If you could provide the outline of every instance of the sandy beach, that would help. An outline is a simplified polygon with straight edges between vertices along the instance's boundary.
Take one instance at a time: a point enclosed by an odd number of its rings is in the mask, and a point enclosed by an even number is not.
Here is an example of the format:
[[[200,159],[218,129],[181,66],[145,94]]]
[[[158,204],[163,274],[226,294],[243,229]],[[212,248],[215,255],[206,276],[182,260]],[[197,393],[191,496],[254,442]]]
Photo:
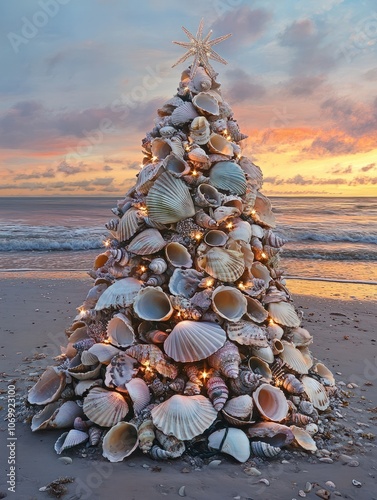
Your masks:
[[[59,477],[74,478],[64,499],[100,499],[151,500],[161,498],[180,498],[179,492],[188,499],[271,499],[288,500],[300,498],[299,490],[304,490],[307,482],[313,483],[313,490],[305,494],[307,498],[317,498],[316,491],[325,488],[331,492],[331,498],[364,499],[369,500],[376,499],[377,454],[375,436],[377,432],[377,395],[376,308],[372,301],[376,287],[364,285],[359,287],[343,284],[290,280],[287,285],[294,295],[296,306],[304,312],[303,325],[314,335],[313,354],[324,362],[336,375],[338,385],[344,392],[344,405],[331,425],[332,431],[322,450],[311,455],[295,450],[284,451],[277,460],[270,462],[250,459],[245,465],[237,463],[225,455],[219,456],[221,463],[216,465],[186,455],[177,461],[155,462],[138,451],[122,462],[113,464],[102,458],[100,452],[83,446],[63,454],[73,459],[69,466],[58,460],[53,445],[62,430],[31,433],[29,424],[16,422],[16,493],[8,491],[7,476],[9,472],[7,443],[8,431],[6,418],[8,385],[15,385],[18,411],[22,410],[26,390],[32,386],[40,373],[60,351],[60,346],[65,344],[64,329],[68,327],[92,282],[84,273],[49,273],[44,275],[40,273],[3,273],[0,287],[1,361],[0,429],[1,459],[0,498],[12,498],[26,500],[49,498],[48,493],[38,490]],[[260,471],[260,476],[252,476],[247,473],[252,466]],[[335,490],[324,484],[331,480],[335,485]],[[358,487],[352,484],[352,479],[362,484]]]

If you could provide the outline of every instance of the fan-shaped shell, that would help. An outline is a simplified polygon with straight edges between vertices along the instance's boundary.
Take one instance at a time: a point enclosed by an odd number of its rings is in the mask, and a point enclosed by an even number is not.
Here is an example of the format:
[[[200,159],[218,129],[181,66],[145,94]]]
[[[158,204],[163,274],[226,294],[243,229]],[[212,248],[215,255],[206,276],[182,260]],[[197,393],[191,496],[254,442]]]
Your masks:
[[[279,389],[268,384],[261,384],[252,395],[256,406],[263,419],[279,422],[286,418],[289,408],[284,392]]]
[[[126,241],[132,237],[142,225],[143,221],[139,215],[139,211],[132,206],[123,216],[120,220],[117,229],[116,234],[116,238],[121,242]]]
[[[301,380],[304,386],[307,395],[310,401],[316,409],[323,411],[327,409],[329,405],[329,400],[327,395],[326,390],[322,384],[316,380],[308,376],[303,376]]]
[[[135,340],[134,330],[131,322],[129,318],[122,313],[119,313],[114,315],[107,325],[107,333],[108,339],[112,345],[113,344],[118,347],[127,347],[133,344]]]
[[[262,323],[266,320],[268,316],[268,312],[267,311],[258,300],[256,300],[251,297],[247,296],[246,298],[247,302],[247,306],[246,317],[251,320],[257,323]]]
[[[217,412],[213,407],[210,400],[200,395],[193,396],[173,395],[172,397],[152,409],[151,414],[154,425],[166,435],[172,435],[181,440],[190,440],[204,432],[217,418]]]
[[[166,245],[165,250],[166,259],[167,259],[169,263],[175,267],[180,267],[191,268],[193,262],[191,256],[186,248],[181,244],[177,242],[171,242]]]
[[[227,332],[229,339],[234,341],[241,345],[245,345],[259,347],[267,347],[268,344],[265,330],[259,326],[249,321],[242,321],[242,320],[235,323],[229,323],[227,327]]]
[[[271,382],[273,377],[272,378],[272,373],[270,368],[268,364],[263,360],[255,356],[251,356],[249,359],[248,364],[249,367],[253,372],[254,373],[262,376],[265,382]]]
[[[133,407],[135,415],[139,415],[142,410],[149,404],[151,398],[148,386],[144,380],[140,378],[132,378],[129,382],[125,384],[126,388],[133,403]]]
[[[172,112],[171,117],[171,121],[173,125],[178,126],[182,125],[191,121],[198,116],[198,113],[194,106],[191,102],[185,102],[178,107]]]
[[[245,296],[236,288],[228,286],[218,286],[212,294],[212,307],[214,311],[222,317],[231,322],[238,322],[246,312],[247,304]]]
[[[236,428],[230,428],[226,429],[221,429],[211,434],[208,439],[209,449],[218,450],[223,453],[230,455],[237,460],[242,463],[246,462],[250,456],[250,445],[249,440],[245,433],[241,430]]]
[[[173,308],[168,296],[164,293],[160,287],[145,287],[139,291],[134,301],[134,309],[139,318],[152,321],[165,321],[170,318],[173,313]]]
[[[237,195],[243,195],[246,191],[246,180],[245,175],[241,168],[236,163],[229,161],[220,162],[213,165],[210,171],[210,181],[212,185],[219,189],[227,191]]]
[[[117,392],[106,390],[95,386],[84,399],[83,410],[86,416],[93,422],[102,427],[111,427],[123,419],[129,413],[129,408],[123,396]]]
[[[318,449],[314,440],[307,431],[299,427],[292,425],[290,429],[294,435],[295,441],[300,447],[308,451],[315,451]]]
[[[202,114],[210,116],[218,116],[219,112],[219,107],[217,99],[210,94],[205,92],[201,92],[195,96],[192,100],[192,102],[196,109]]]
[[[206,233],[204,237],[204,241],[207,245],[212,246],[224,246],[228,240],[228,236],[225,232],[218,230],[211,230]]]
[[[140,281],[133,278],[124,278],[117,281],[106,289],[99,299],[95,307],[97,311],[110,308],[117,308],[126,307],[132,304],[143,283]]]
[[[60,454],[67,449],[77,446],[83,443],[88,440],[89,436],[86,432],[80,431],[75,429],[71,429],[71,430],[62,434],[55,443],[54,448],[57,454]]]
[[[280,454],[281,450],[279,447],[273,446],[271,444],[261,441],[252,441],[250,444],[252,454],[256,456],[261,458],[270,459],[275,458]]]
[[[301,352],[292,344],[283,340],[281,341],[284,346],[284,350],[281,352],[280,357],[284,362],[287,366],[289,368],[295,372],[301,374],[308,374],[308,368],[304,358]]]
[[[135,367],[137,363],[134,358],[129,356],[121,351],[120,353],[113,357],[110,363],[106,368],[105,383],[106,387],[116,387],[118,391],[126,392],[126,385],[137,373],[138,369]]]
[[[297,347],[301,347],[306,346],[312,343],[313,339],[312,335],[310,335],[309,331],[304,328],[298,327],[294,328],[290,331],[290,338],[292,343]]]
[[[198,322],[185,320],[178,323],[173,329],[164,343],[164,349],[167,355],[176,361],[183,362],[190,362],[205,359],[223,346],[226,340],[226,335],[224,330],[217,324],[208,322]]]
[[[262,225],[268,228],[274,228],[276,225],[275,217],[272,211],[272,206],[270,200],[262,194],[263,193],[258,192],[255,200],[254,207],[254,211],[253,216],[256,221]]]
[[[162,162],[157,163],[151,163],[144,166],[140,171],[138,175],[137,180],[135,187],[137,193],[146,195],[153,184],[155,180],[160,174],[163,171]]]
[[[37,382],[30,390],[28,394],[28,400],[30,404],[44,405],[58,399],[66,384],[66,376],[64,372],[58,372],[52,366],[48,366]]]
[[[231,144],[222,135],[216,134],[212,134],[210,137],[208,144],[208,148],[212,153],[219,154],[232,157],[233,155],[233,148]]]
[[[156,181],[150,190],[147,196],[146,201],[149,216],[153,221],[164,224],[174,223],[186,218],[191,217],[195,214],[195,209],[191,197],[190,192],[185,182],[175,177],[168,172],[164,172]]]
[[[133,239],[127,247],[128,251],[137,255],[147,255],[155,253],[165,247],[166,243],[158,229],[150,228],[143,231],[133,238]]]
[[[113,346],[109,344],[105,343],[97,343],[88,349],[88,352],[92,353],[96,356],[100,363],[107,364],[109,363],[114,356],[120,352],[120,350]]]
[[[278,302],[274,303],[267,304],[268,311],[271,318],[277,323],[285,326],[292,327],[298,327],[300,324],[300,319],[297,314],[293,305],[287,302]]]
[[[251,238],[251,228],[249,223],[245,221],[239,220],[233,224],[233,229],[229,232],[229,236],[235,240],[241,240],[247,242],[245,243],[249,243]]]
[[[198,258],[197,261],[199,268],[204,270],[211,276],[224,282],[233,282],[241,277],[245,269],[243,254],[236,250],[230,250],[217,247],[213,247],[206,252],[206,254]]]
[[[182,159],[173,154],[169,154],[164,160],[163,164],[166,170],[176,177],[182,177],[183,175],[187,175],[190,171],[190,166]]]
[[[105,436],[102,445],[103,451],[102,455],[111,462],[119,462],[131,454],[137,447],[139,443],[137,427],[133,424],[128,422],[119,422],[108,431]]]

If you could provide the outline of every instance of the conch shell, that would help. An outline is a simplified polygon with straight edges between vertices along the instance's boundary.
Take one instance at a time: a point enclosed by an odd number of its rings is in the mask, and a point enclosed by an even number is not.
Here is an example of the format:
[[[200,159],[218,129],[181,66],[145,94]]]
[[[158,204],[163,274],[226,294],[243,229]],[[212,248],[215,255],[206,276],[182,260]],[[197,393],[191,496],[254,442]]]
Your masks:
[[[108,431],[104,438],[102,446],[103,448],[103,456],[111,462],[117,462],[121,461],[132,453],[137,447],[139,443],[138,440],[138,431],[136,426],[128,422],[119,422]]]
[[[226,341],[223,347],[221,348],[215,353],[208,358],[208,362],[211,367],[219,371],[226,377],[234,379],[238,377],[239,370],[239,366],[241,362],[240,354],[237,347],[230,341]]]

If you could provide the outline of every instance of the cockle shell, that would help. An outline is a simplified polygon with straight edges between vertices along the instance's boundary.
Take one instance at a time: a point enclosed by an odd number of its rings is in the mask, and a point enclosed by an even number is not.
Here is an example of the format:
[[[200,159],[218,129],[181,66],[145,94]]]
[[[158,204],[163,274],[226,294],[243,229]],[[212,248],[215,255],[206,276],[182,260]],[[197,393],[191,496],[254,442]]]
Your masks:
[[[53,367],[49,365],[34,386],[30,390],[28,394],[28,402],[31,404],[44,405],[58,399],[66,384],[66,374],[63,372],[59,372]]]
[[[172,112],[171,117],[171,121],[174,126],[180,126],[191,121],[198,116],[198,113],[194,106],[191,102],[185,102],[178,107]]]
[[[86,416],[93,422],[102,427],[110,427],[117,423],[125,417],[129,411],[129,408],[123,396],[117,392],[111,391],[97,387],[93,387],[84,399],[83,410]]]
[[[138,317],[145,320],[156,321],[165,321],[169,319],[173,313],[173,308],[168,296],[164,293],[160,287],[153,287],[147,286],[139,291],[134,300],[134,310]]]
[[[252,395],[256,406],[263,419],[279,422],[286,418],[288,411],[288,404],[284,393],[279,389],[268,384],[261,384]]]
[[[192,102],[196,109],[202,114],[209,116],[218,116],[219,112],[219,107],[217,99],[210,94],[205,92],[201,92],[195,96],[192,100]]]
[[[165,247],[166,243],[161,234],[158,230],[153,228],[149,228],[138,234],[130,243],[127,248],[129,252],[139,255],[147,255],[155,253]]]
[[[161,127],[159,131],[162,138],[169,138],[174,135],[178,132],[178,130],[171,126],[167,125],[168,126]]]
[[[218,286],[212,294],[212,307],[214,311],[222,317],[231,322],[238,322],[246,312],[247,304],[245,296],[236,288],[229,286]]]
[[[190,194],[190,192],[185,182],[175,177],[168,172],[164,172],[159,177],[151,188],[147,196],[146,201],[149,217],[155,221],[164,224],[173,223],[191,217],[195,214],[195,209]]]
[[[152,409],[151,413],[153,422],[155,426],[167,435],[172,435],[181,440],[190,440],[201,434],[214,422],[217,417],[217,412],[213,407],[210,400],[200,395],[193,396],[173,395],[172,397]]]
[[[131,322],[129,318],[122,313],[119,313],[114,315],[107,325],[107,334],[109,342],[114,345],[118,347],[127,347],[133,344],[135,340],[135,336],[133,327]]]
[[[220,371],[224,376],[231,378],[237,378],[239,371],[239,366],[241,362],[239,351],[236,345],[229,341],[226,341],[223,347],[222,347],[215,353],[208,358],[208,362],[211,367],[215,369]]]
[[[213,376],[208,379],[207,386],[206,385],[208,396],[216,410],[219,411],[223,408],[227,400],[229,395],[229,391],[227,386],[225,382],[221,377],[217,376]]]
[[[235,142],[239,142],[247,138],[248,136],[240,132],[239,126],[237,122],[232,120],[228,120],[227,125],[227,129],[232,141]]]
[[[71,429],[71,430],[62,434],[55,443],[54,448],[57,454],[61,454],[64,451],[71,448],[79,445],[83,443],[88,440],[89,436],[86,432],[80,431],[75,429]]]
[[[253,398],[249,395],[239,395],[228,400],[225,405],[223,409],[223,414],[229,416],[234,417],[245,420],[250,418],[252,414],[253,408]]]
[[[106,367],[105,384],[108,387],[115,387],[122,392],[126,392],[126,383],[130,381],[134,377],[135,377],[138,371],[136,367],[136,363],[135,359],[127,355],[123,352],[121,352],[112,358],[110,364]]]
[[[247,296],[246,298],[247,302],[247,306],[246,317],[251,320],[257,323],[262,323],[267,319],[268,315],[268,314],[267,310],[263,307],[259,301],[254,299],[251,297]]]
[[[152,260],[149,265],[149,269],[155,273],[156,274],[162,274],[166,271],[167,267],[167,263],[166,262],[163,258],[159,257]]]
[[[239,220],[233,224],[233,229],[229,232],[229,236],[235,240],[241,240],[247,242],[245,243],[249,243],[251,238],[251,231],[250,224],[245,221]]]
[[[253,164],[249,158],[242,156],[238,162],[241,167],[245,173],[247,178],[248,184],[255,189],[258,190],[262,187],[263,181],[263,175],[261,169],[257,165]]]
[[[300,446],[302,448],[308,451],[313,451],[313,452],[317,450],[317,448],[316,444],[314,440],[307,431],[299,427],[293,425],[289,427],[294,435],[294,436],[296,444]]]
[[[144,166],[140,171],[137,178],[135,189],[138,194],[146,195],[156,179],[160,175],[163,170],[162,162],[155,163],[150,163]],[[126,223],[131,225],[130,226],[127,231],[129,232],[132,226],[136,223],[135,219],[133,222]]]
[[[172,266],[176,267],[180,267],[191,268],[193,262],[191,256],[186,248],[181,244],[177,242],[171,242],[166,245],[165,250],[166,259]]]
[[[272,373],[270,368],[268,364],[263,360],[257,357],[253,356],[251,356],[248,361],[248,365],[251,370],[256,374],[260,375],[262,377],[264,382],[268,382],[268,383],[272,381]]]
[[[116,238],[119,242],[123,242],[129,240],[138,230],[143,224],[143,220],[139,215],[139,211],[132,206],[123,216],[120,220],[117,230],[116,234]],[[123,261],[122,265],[126,265],[127,262]]]
[[[255,200],[253,218],[259,223],[263,226],[269,228],[274,228],[276,225],[275,217],[272,211],[272,206],[270,200],[262,194],[263,193],[258,192]]]
[[[213,247],[202,256],[197,259],[197,263],[200,269],[204,270],[211,276],[224,282],[233,282],[241,277],[245,269],[243,255],[240,251],[224,249],[219,247]]]
[[[280,355],[280,357],[287,366],[289,368],[293,371],[300,374],[308,374],[308,368],[304,358],[301,352],[292,344],[286,341],[282,340],[284,347],[284,351]]]
[[[179,322],[173,329],[164,343],[164,349],[167,355],[176,361],[186,363],[205,359],[223,346],[226,340],[226,335],[224,330],[217,324],[208,322],[200,322],[184,320]]]
[[[141,378],[133,378],[125,384],[125,386],[132,401],[135,415],[138,416],[143,409],[149,404],[151,398],[150,394],[149,389],[145,381]]]
[[[102,455],[111,462],[119,462],[131,454],[137,447],[139,443],[138,438],[138,431],[136,426],[128,422],[119,422],[108,431],[105,436],[102,445],[103,451]]]
[[[329,386],[335,386],[335,379],[333,373],[322,363],[316,363],[312,368],[313,372],[315,372],[322,381],[324,385]]]
[[[249,321],[242,321],[242,320],[235,323],[229,323],[227,327],[227,333],[229,339],[238,343],[238,344],[259,347],[267,347],[268,345],[265,329]]]
[[[106,289],[99,299],[94,309],[98,311],[105,309],[127,307],[133,303],[134,299],[141,287],[142,282],[133,278],[124,278],[117,281]]]
[[[233,148],[231,144],[222,135],[216,134],[212,134],[209,139],[208,146],[209,150],[213,153],[232,157],[233,155]]]
[[[241,430],[236,428],[229,428],[225,429],[221,429],[211,434],[208,438],[208,445],[210,449],[217,450],[223,453],[230,455],[237,460],[242,463],[246,462],[250,456],[250,445],[249,440],[245,433]]]
[[[319,382],[311,377],[307,376],[303,376],[301,380],[305,389],[305,393],[306,393],[310,401],[316,409],[323,411],[329,407],[330,402],[325,389],[323,385]]]
[[[192,269],[175,269],[170,279],[169,284],[169,288],[170,292],[174,295],[181,295],[186,298],[191,298],[195,293],[197,289],[199,284],[203,278],[204,274]]]
[[[228,240],[228,236],[225,232],[218,230],[210,230],[205,234],[204,238],[204,242],[209,246],[224,246]]]
[[[287,302],[280,302],[268,303],[267,307],[269,314],[272,320],[279,324],[290,327],[298,327],[300,324],[300,319],[297,314],[293,305]]]
[[[212,84],[212,80],[203,67],[198,67],[194,76],[191,80],[189,84],[190,91],[195,93],[209,90],[211,88]]]
[[[129,347],[126,352],[129,356],[133,357],[144,366],[156,371],[162,375],[171,379],[176,379],[178,372],[176,365],[169,361],[167,357],[156,345],[151,344],[145,345],[139,344]]]
[[[281,449],[268,443],[261,441],[252,441],[250,444],[251,451],[253,455],[261,458],[270,459],[276,458],[280,453]]]
[[[196,205],[200,207],[218,207],[221,203],[221,196],[219,192],[218,192],[216,188],[208,184],[200,184],[197,189],[197,191],[194,200]]]
[[[114,356],[120,352],[120,350],[113,346],[109,344],[105,343],[97,343],[90,347],[88,351],[89,352],[90,352],[96,356],[100,363],[107,364],[109,363]]]
[[[161,116],[169,115],[178,107],[180,106],[185,102],[177,95],[165,102],[161,109],[158,110],[158,114]]]
[[[217,188],[231,193],[237,195],[243,195],[246,191],[246,179],[244,173],[237,163],[229,161],[220,162],[213,165],[210,171],[210,183]]]
[[[195,215],[195,221],[200,227],[205,228],[214,228],[217,226],[217,222],[211,217],[201,209],[201,210],[197,211]]]
[[[294,439],[294,435],[289,426],[279,424],[275,422],[261,422],[253,425],[248,428],[246,432],[249,438],[254,439],[258,439],[268,443],[273,446],[278,447],[288,446]]]
[[[200,145],[208,144],[207,143],[210,137],[211,133],[209,124],[205,117],[201,116],[196,118],[191,122],[190,129],[190,140],[194,143]]]
[[[166,171],[170,172],[173,176],[178,177],[178,178],[188,174],[190,171],[190,166],[182,159],[178,157],[173,154],[170,154],[164,159],[163,164],[166,170]]]
[[[178,439],[174,436],[168,436],[156,428],[156,437],[157,441],[161,444],[162,448],[155,446],[152,448],[151,453],[152,458],[159,459],[175,458],[179,458],[184,452],[186,448],[183,441]]]
[[[155,437],[155,427],[151,419],[145,419],[140,425],[138,429],[139,447],[144,453],[146,453],[151,450]]]

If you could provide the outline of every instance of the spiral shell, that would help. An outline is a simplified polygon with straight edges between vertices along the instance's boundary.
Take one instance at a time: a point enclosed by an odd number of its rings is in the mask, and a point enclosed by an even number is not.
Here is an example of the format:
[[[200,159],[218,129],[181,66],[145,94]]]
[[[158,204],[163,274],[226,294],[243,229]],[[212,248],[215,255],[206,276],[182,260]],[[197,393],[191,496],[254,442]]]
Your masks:
[[[253,372],[248,370],[240,370],[238,377],[233,379],[229,379],[229,387],[233,394],[237,395],[250,394],[261,384],[262,375]]]
[[[102,435],[102,431],[99,427],[95,426],[93,426],[88,429],[89,441],[90,446],[97,446],[99,443]]]
[[[275,458],[280,454],[281,450],[279,447],[272,446],[271,444],[261,441],[252,441],[250,444],[253,455],[258,457],[267,459],[271,459]]]
[[[155,437],[155,427],[151,419],[145,419],[140,425],[138,429],[139,447],[144,453],[149,452],[152,448]]]
[[[210,89],[212,85],[212,81],[211,77],[207,74],[206,70],[202,67],[198,67],[194,76],[191,80],[189,84],[189,87],[191,91],[196,93],[209,90]]]
[[[216,376],[213,376],[208,379],[207,386],[207,390],[208,396],[216,410],[219,411],[223,408],[227,400],[229,395],[229,391],[227,386],[224,380],[220,377]]]
[[[239,371],[239,367],[241,360],[239,352],[237,347],[232,343],[230,341],[226,341],[223,347],[220,348],[217,352],[213,354],[208,358],[208,362],[211,367],[215,369],[220,371],[224,376],[234,379],[238,377]]]
[[[190,126],[190,138],[192,142],[196,144],[201,145],[207,144],[211,133],[209,124],[205,117],[202,116],[194,118]]]

